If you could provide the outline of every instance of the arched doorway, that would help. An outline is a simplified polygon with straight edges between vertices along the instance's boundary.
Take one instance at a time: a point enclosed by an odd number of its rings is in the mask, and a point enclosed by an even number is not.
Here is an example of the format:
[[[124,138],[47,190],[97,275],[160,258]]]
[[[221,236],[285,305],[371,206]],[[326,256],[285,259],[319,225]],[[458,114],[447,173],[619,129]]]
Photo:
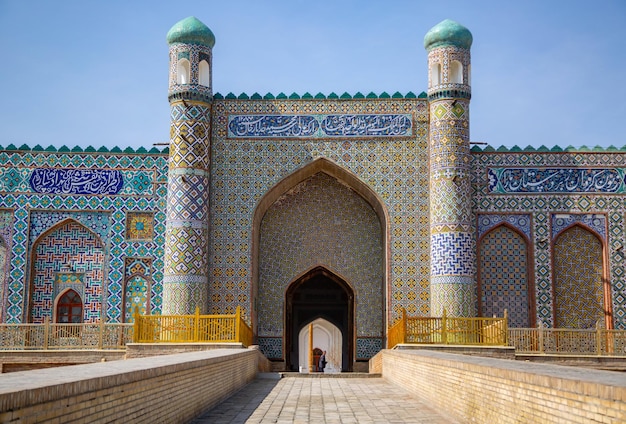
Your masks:
[[[286,369],[294,371],[299,370],[300,362],[300,348],[299,337],[303,328],[320,318],[334,325],[341,333],[341,371],[352,371],[354,358],[354,294],[352,288],[341,278],[322,267],[317,267],[290,284],[286,292],[285,307],[285,337]],[[329,354],[334,347],[328,346]]]
[[[321,318],[318,318],[309,324],[304,326],[300,331],[298,339],[299,353],[299,366],[306,370],[310,362],[310,342],[311,340],[309,331],[312,330],[313,334],[312,340],[313,344],[313,359],[314,370],[319,372],[320,356],[325,352],[326,365],[323,371],[328,373],[332,373],[341,371],[342,366],[343,348],[343,336],[340,330],[332,323]]]

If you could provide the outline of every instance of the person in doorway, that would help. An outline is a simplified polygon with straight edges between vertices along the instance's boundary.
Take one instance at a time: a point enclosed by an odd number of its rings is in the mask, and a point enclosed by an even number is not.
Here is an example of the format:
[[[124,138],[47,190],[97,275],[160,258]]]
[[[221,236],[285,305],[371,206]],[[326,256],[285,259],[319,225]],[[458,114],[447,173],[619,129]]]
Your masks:
[[[318,367],[318,371],[320,372],[324,372],[324,369],[327,363],[326,360],[326,351],[323,351],[323,352],[319,359]]]

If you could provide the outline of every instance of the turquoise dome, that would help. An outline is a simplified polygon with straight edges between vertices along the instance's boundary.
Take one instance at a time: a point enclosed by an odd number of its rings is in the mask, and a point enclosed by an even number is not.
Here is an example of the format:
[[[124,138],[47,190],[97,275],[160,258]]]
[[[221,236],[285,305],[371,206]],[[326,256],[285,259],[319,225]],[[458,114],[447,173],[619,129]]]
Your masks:
[[[424,39],[424,47],[428,50],[439,47],[446,46],[454,46],[469,50],[472,44],[473,38],[471,33],[468,29],[456,22],[448,19],[446,19],[429,30]]]
[[[203,45],[212,48],[215,43],[215,37],[211,30],[203,23],[195,17],[191,16],[180,21],[173,26],[167,33],[167,40],[168,44],[179,43]]]

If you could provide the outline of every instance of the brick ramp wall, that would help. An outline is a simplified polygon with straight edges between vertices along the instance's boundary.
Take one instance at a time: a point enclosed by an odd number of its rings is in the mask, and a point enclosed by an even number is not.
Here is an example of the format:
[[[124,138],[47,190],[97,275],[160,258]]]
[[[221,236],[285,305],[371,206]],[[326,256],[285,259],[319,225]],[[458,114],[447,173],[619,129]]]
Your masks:
[[[429,351],[409,351],[386,350],[381,352],[383,378],[408,390],[426,400],[432,405],[465,422],[478,423],[600,423],[626,423],[626,375],[622,373],[491,358],[484,358]]]
[[[258,368],[259,353],[250,349],[222,349],[161,356],[12,373],[3,375],[0,379],[0,422],[5,423],[83,422],[94,423],[121,422],[136,423],[185,423],[226,398],[254,379]]]

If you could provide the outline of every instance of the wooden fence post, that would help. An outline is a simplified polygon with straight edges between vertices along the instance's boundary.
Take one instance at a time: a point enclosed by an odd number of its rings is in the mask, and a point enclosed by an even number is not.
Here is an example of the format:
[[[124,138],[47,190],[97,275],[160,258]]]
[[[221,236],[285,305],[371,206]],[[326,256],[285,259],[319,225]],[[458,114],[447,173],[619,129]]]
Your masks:
[[[193,339],[194,343],[199,341],[199,337],[200,317],[200,311],[199,306],[196,306],[195,310],[194,323],[194,332]]]
[[[44,320],[44,350],[47,350],[49,345],[50,324],[50,322],[49,317],[45,317]]]
[[[444,308],[443,312],[442,321],[442,341],[443,345],[448,343],[447,336],[447,312],[445,308]]]
[[[98,347],[101,351],[103,348],[103,343],[105,327],[104,325],[104,321],[101,316],[99,327],[99,336]]]
[[[403,330],[402,337],[401,339],[403,344],[405,344],[407,339],[407,332],[408,322],[406,314],[406,309],[404,308],[402,308],[402,312]]]
[[[544,338],[544,324],[540,320],[538,328],[539,349],[540,354],[541,354],[545,353]]]
[[[235,342],[241,342],[240,337],[240,329],[241,311],[241,307],[237,306],[236,310],[235,319]]]

